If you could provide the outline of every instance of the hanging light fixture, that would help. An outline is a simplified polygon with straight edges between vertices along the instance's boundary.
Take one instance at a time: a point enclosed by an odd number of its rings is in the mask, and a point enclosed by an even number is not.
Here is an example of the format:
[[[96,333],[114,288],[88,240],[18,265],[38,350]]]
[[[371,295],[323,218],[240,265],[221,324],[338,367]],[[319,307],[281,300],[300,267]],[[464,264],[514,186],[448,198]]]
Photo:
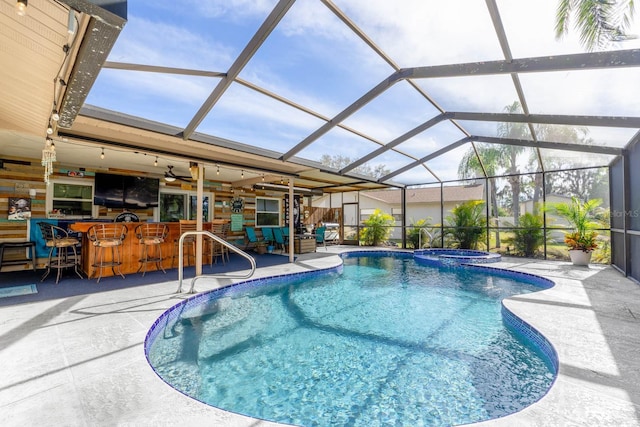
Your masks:
[[[53,133],[53,128],[51,124],[51,122],[49,122],[49,124],[46,130],[47,135],[52,135]]]
[[[245,171],[241,170],[241,178],[244,178],[244,172]]]
[[[216,174],[219,175],[220,175],[220,168],[218,164],[217,166],[217,170]]]
[[[55,121],[53,122],[58,122],[60,118],[59,113],[57,109],[57,104],[55,100],[54,99],[51,115],[51,120]]]
[[[44,168],[44,181],[48,186],[50,181],[49,178],[53,171],[52,163],[56,161],[55,145],[52,139],[46,136],[45,142],[45,146],[42,152],[42,158],[41,163]]]
[[[157,155],[154,162],[154,166],[157,167],[158,165],[158,157]]]
[[[25,16],[27,12],[28,0],[17,0],[15,7],[16,11],[16,13],[20,16]]]
[[[190,172],[191,178],[194,180],[198,180],[199,174],[199,170],[198,163],[196,162],[190,162],[189,170]]]
[[[103,159],[105,158],[104,148],[103,147],[101,153],[100,158]]]

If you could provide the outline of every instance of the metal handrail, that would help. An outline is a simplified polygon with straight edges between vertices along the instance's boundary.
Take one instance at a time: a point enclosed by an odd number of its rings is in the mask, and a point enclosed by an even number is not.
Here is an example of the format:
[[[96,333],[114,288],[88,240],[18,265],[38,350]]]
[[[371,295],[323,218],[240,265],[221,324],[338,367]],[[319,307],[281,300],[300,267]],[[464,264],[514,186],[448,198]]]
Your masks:
[[[433,240],[433,236],[432,235],[427,229],[427,227],[419,227],[419,249],[422,249],[422,245],[421,240],[422,232],[425,232],[429,238],[429,247],[431,248]]]
[[[195,276],[192,280],[188,293],[194,293],[195,280],[205,277],[222,278],[245,279],[250,277],[255,273],[256,267],[255,259],[245,252],[239,249],[225,240],[206,230],[201,231],[187,231],[182,234],[179,239],[179,257],[178,270],[179,286],[176,292],[178,293],[182,293],[183,269],[183,244],[184,238],[188,235],[206,235],[234,252],[249,260],[251,267],[251,271],[247,274],[243,275],[223,274],[211,274]]]

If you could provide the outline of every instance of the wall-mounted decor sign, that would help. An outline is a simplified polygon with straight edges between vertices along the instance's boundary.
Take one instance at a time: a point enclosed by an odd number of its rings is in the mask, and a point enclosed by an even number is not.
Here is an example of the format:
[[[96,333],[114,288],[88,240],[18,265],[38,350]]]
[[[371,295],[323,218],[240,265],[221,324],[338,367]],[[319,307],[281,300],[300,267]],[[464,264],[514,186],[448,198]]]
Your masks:
[[[231,214],[230,218],[231,220],[231,231],[242,231],[243,229],[243,221],[244,219],[242,214]]]
[[[239,197],[234,197],[231,201],[231,212],[236,213],[242,213],[242,212],[244,208],[244,199],[243,199]]]
[[[9,202],[8,217],[9,220],[26,220],[31,218],[31,198],[9,198]]]
[[[117,215],[114,220],[116,222],[138,222],[140,221],[138,215],[132,212],[126,211]]]

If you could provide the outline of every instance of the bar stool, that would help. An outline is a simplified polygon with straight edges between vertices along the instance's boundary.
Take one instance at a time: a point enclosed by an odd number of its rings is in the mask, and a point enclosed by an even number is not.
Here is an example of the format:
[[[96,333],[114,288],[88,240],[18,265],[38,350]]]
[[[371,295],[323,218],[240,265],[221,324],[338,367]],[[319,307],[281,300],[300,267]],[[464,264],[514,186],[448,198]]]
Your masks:
[[[107,268],[111,268],[114,276],[118,274],[123,278],[125,278],[120,269],[121,261],[119,249],[122,245],[128,231],[127,226],[122,223],[105,223],[93,225],[87,230],[87,236],[94,248],[94,262],[91,266],[98,270],[98,277],[97,282],[98,284],[102,276],[102,269]],[[110,249],[111,256],[106,258],[105,254],[105,249]]]
[[[38,225],[46,246],[50,248],[46,267],[46,271],[42,277],[41,282],[48,276],[52,268],[57,269],[56,284],[58,284],[63,269],[73,267],[77,275],[82,279],[83,277],[78,269],[79,265],[79,258],[76,248],[80,243],[79,239],[69,236],[68,232],[62,228],[46,222],[39,222]],[[53,256],[54,251],[56,251],[55,259]],[[35,252],[33,256],[35,260]]]
[[[217,258],[220,257],[224,265],[226,256],[226,261],[229,261],[229,251],[228,247],[214,240],[211,240],[212,249],[211,250],[211,255],[214,261],[217,265]],[[225,223],[213,223],[211,226],[211,232],[222,239],[226,240],[229,228],[229,224]]]
[[[179,220],[179,225],[180,233],[178,237],[174,240],[174,247],[172,257],[172,268],[174,268],[175,260],[179,254],[179,248],[178,246],[180,237],[184,233],[188,231],[197,231],[197,220]],[[183,240],[183,245],[187,250],[182,254],[186,257],[187,261],[186,265],[189,265],[189,258],[193,259],[193,263],[195,264],[196,251],[196,235],[187,235]]]
[[[146,272],[148,263],[156,263],[156,270],[162,270],[166,275],[166,272],[162,265],[162,253],[161,246],[165,241],[169,231],[168,227],[164,224],[156,223],[146,223],[136,226],[135,233],[141,246],[142,253],[139,260],[140,264],[137,273],[142,269],[142,275],[144,276]]]

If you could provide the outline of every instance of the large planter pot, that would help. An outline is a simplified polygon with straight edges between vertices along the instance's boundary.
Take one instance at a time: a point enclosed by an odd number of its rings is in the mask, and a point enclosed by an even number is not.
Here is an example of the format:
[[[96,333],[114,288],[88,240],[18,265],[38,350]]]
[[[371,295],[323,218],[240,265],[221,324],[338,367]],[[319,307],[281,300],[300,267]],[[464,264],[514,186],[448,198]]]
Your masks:
[[[587,266],[589,265],[592,253],[591,251],[587,252],[577,249],[569,250],[569,253],[572,263],[577,266]]]

